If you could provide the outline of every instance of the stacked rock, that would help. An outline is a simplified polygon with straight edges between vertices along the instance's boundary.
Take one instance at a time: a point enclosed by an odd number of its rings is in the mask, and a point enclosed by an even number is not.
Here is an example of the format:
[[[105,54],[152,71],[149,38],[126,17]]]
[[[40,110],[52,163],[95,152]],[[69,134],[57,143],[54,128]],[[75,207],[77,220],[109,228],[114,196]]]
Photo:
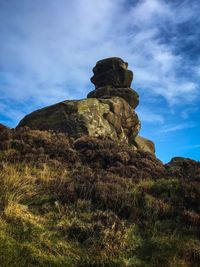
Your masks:
[[[89,98],[108,98],[116,96],[120,97],[126,100],[132,108],[136,108],[139,102],[139,97],[136,91],[130,88],[133,77],[133,72],[130,70],[128,70],[128,63],[123,61],[121,58],[116,57],[112,57],[98,61],[93,69],[94,76],[91,78],[91,82],[95,85],[95,90],[91,91],[87,96]]]

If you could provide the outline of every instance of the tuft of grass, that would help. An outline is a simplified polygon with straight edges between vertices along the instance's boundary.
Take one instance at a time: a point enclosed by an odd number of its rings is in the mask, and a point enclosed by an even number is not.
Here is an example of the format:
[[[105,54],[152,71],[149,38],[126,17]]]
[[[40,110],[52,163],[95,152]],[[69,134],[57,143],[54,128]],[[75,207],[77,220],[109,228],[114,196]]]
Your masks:
[[[0,192],[0,209],[1,213],[10,203],[17,203],[22,202],[24,203],[35,197],[36,193],[36,192],[34,184],[35,179],[31,174],[31,170],[26,166],[22,168],[24,169],[20,171],[21,167],[6,163],[3,163],[1,167],[0,178],[0,185],[1,183]]]

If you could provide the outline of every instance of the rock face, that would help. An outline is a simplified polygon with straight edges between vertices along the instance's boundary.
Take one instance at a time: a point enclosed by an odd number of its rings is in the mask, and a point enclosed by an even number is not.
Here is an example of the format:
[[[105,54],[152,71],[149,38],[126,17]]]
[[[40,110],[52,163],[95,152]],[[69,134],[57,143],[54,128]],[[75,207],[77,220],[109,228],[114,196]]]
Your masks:
[[[29,126],[32,129],[47,130],[51,130],[64,133],[69,136],[76,137],[89,136],[94,137],[109,138],[116,141],[130,144],[136,150],[141,150],[153,153],[155,152],[154,144],[150,140],[137,136],[140,129],[140,122],[136,113],[134,110],[139,102],[138,94],[132,89],[130,87],[133,77],[132,71],[128,70],[128,64],[119,58],[109,58],[97,62],[97,63],[93,70],[94,74],[91,80],[95,85],[95,90],[89,93],[87,99],[77,100],[68,100],[36,111],[24,117],[17,127]]]

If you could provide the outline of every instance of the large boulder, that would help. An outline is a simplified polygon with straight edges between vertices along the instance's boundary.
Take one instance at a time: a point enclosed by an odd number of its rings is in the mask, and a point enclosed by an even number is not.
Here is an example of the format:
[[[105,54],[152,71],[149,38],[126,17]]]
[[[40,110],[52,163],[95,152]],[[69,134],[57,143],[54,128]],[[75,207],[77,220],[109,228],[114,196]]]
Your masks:
[[[113,97],[108,99],[101,99],[91,98],[80,100],[69,100],[36,111],[28,115],[19,123],[18,127],[28,126],[32,129],[47,130],[52,130],[65,133],[70,136],[79,137],[86,135],[96,137],[108,137],[113,140],[122,141],[128,143],[132,142],[139,131],[140,127],[140,123],[137,115],[130,106],[124,99],[117,97]]]

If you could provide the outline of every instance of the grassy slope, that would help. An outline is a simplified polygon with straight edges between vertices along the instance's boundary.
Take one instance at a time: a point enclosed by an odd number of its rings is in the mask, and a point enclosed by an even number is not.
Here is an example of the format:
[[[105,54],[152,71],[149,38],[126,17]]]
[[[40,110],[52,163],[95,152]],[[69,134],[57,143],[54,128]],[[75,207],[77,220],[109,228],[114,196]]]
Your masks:
[[[141,267],[150,266],[182,267],[200,267],[200,252],[199,229],[200,223],[199,206],[200,188],[199,184],[200,164],[193,162],[185,163],[179,168],[170,166],[165,166],[151,154],[133,151],[129,146],[116,144],[108,140],[102,140],[86,138],[75,140],[70,139],[61,134],[56,134],[49,132],[31,131],[27,129],[10,130],[0,129],[0,220],[0,261],[2,267],[15,266],[129,266]]]

